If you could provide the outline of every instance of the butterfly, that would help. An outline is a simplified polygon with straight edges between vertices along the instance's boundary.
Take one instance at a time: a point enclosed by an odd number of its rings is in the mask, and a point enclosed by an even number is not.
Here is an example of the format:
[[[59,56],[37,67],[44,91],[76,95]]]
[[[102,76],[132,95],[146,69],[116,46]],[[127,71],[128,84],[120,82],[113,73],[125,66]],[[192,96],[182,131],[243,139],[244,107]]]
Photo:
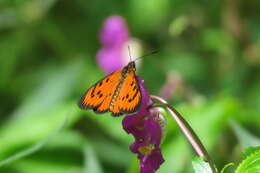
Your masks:
[[[81,109],[93,109],[97,113],[103,113],[109,111],[115,116],[124,114],[128,114],[136,112],[140,105],[141,104],[142,96],[135,73],[136,70],[134,61],[130,61],[125,67],[110,74],[105,77],[89,88],[81,98],[78,104]]]

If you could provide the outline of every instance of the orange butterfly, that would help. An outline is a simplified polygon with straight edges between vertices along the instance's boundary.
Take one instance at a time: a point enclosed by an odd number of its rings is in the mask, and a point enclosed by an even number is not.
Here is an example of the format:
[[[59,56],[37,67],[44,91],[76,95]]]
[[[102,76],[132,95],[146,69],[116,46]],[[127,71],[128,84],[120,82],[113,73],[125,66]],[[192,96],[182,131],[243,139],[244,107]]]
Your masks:
[[[97,113],[103,113],[109,111],[115,116],[123,114],[128,114],[136,112],[140,105],[142,96],[135,73],[136,70],[134,61],[130,61],[127,66],[108,75],[104,78],[99,81],[87,90],[85,94],[82,97],[78,104],[81,109],[93,109]]]

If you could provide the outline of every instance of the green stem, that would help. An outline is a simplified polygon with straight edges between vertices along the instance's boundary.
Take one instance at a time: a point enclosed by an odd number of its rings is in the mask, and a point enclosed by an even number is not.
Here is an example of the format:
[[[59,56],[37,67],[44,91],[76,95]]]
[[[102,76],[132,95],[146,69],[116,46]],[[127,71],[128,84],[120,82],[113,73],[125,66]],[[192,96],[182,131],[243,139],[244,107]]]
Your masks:
[[[195,151],[198,155],[198,156],[203,157],[206,162],[208,162],[212,171],[212,173],[217,173],[217,170],[214,163],[210,157],[207,151],[203,145],[201,141],[194,131],[188,123],[180,114],[180,113],[169,105],[168,104],[165,100],[160,97],[156,96],[151,96],[151,98],[160,101],[160,103],[153,103],[149,108],[159,107],[163,107],[167,109],[170,113],[177,123],[179,127],[190,143]]]

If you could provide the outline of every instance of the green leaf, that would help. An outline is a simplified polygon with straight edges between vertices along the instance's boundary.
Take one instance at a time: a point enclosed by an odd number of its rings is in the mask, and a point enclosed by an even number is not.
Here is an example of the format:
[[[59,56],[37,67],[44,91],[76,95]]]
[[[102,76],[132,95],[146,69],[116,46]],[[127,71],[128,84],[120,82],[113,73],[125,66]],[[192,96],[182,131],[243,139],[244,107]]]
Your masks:
[[[48,153],[49,155],[48,159],[44,158],[39,155],[37,155],[33,158],[25,158],[18,161],[11,165],[10,164],[10,168],[12,168],[16,170],[19,170],[19,173],[31,173],[35,172],[40,173],[69,173],[82,172],[81,166],[81,160],[78,160],[77,163],[74,162],[70,160],[66,162],[67,161],[61,161],[63,157],[63,159],[76,159],[70,155],[62,155],[55,153],[56,154],[50,153]],[[62,152],[67,154],[67,151]]]
[[[76,85],[71,85],[72,82],[76,84],[79,79],[80,70],[82,65],[81,66],[82,61],[78,60],[71,63],[67,65],[63,68],[59,68],[55,67],[55,69],[51,68],[50,67],[46,69],[46,74],[41,82],[41,83],[37,89],[31,91],[24,100],[20,106],[16,108],[16,109],[12,115],[11,121],[20,121],[26,117],[31,118],[35,116],[41,116],[39,112],[43,112],[51,109],[61,103],[64,103],[74,90]],[[43,75],[40,76],[43,77]]]
[[[228,167],[233,166],[234,166],[234,163],[229,163],[227,164],[222,168],[220,173],[224,173],[224,172]]]
[[[251,134],[242,127],[236,122],[235,121],[231,121],[231,125],[239,141],[239,142],[244,148],[252,146],[260,146],[260,139],[255,136]]]
[[[205,62],[201,62],[200,60],[200,56],[193,53],[187,52],[175,51],[175,52],[172,56],[172,58],[165,61],[164,64],[166,70],[169,71],[172,69],[174,69],[180,73],[184,80],[193,81],[202,80],[202,79],[207,77],[207,74],[204,72],[209,70]]]
[[[5,165],[22,158],[27,156],[39,150],[44,146],[51,140],[56,136],[58,135],[65,125],[67,121],[67,115],[61,124],[60,127],[59,127],[50,135],[45,139],[30,147],[9,157],[1,161],[0,162],[0,167]]]
[[[192,107],[180,107],[179,111],[180,111],[185,118],[190,124],[201,140],[205,147],[209,150],[214,147],[214,146],[219,139],[220,135],[228,124],[228,120],[230,116],[235,115],[236,115],[239,108],[236,100],[233,99],[228,97],[220,98],[218,98],[209,102],[206,104],[198,106]],[[201,122],[203,122],[203,126],[202,127]]]
[[[0,146],[1,150],[0,155],[0,159],[6,158],[14,153],[18,149],[26,148],[44,139],[55,130],[67,113],[70,118],[68,124],[71,124],[77,120],[80,114],[76,112],[80,110],[76,105],[75,107],[76,100],[68,101],[68,98],[75,89],[75,85],[70,85],[70,82],[77,83],[81,67],[81,61],[75,60],[76,61],[68,65],[64,68],[58,68],[56,67],[54,71],[52,70],[48,71],[48,76],[46,75],[40,86],[36,89],[27,94],[28,95],[20,105],[21,106],[17,107],[5,122],[0,128],[0,137],[1,135]]]
[[[73,103],[61,105],[57,105],[55,109],[47,110],[44,112],[39,112],[37,116],[28,118],[20,119],[20,121],[14,120],[7,123],[1,128],[0,134],[1,138],[0,143],[1,152],[0,155],[0,159],[3,159],[13,154],[14,154],[15,149],[19,149],[27,147],[32,145],[44,139],[52,133],[57,127],[67,114],[69,117],[67,125],[71,125],[78,118],[79,114],[77,112],[78,110],[74,101]]]
[[[132,0],[134,1],[129,1],[129,6],[132,23],[134,23],[134,25],[139,32],[148,32],[157,28],[162,22],[169,11],[170,1],[168,0],[159,0],[161,1],[153,0],[145,0],[141,1],[137,0]]]
[[[83,172],[88,173],[92,173],[90,172],[97,173],[101,173],[105,172],[103,171],[94,151],[94,149],[89,145],[87,145],[84,150],[85,164],[84,163],[85,167],[85,171]]]
[[[186,142],[184,137],[183,137],[181,133],[180,135],[176,136],[172,141],[162,146],[162,150],[164,159],[168,162],[163,163],[157,173],[174,172],[181,172],[185,166],[188,158],[190,158],[191,154],[192,154],[189,149],[189,144]],[[173,165],[174,163],[174,167]]]
[[[19,173],[27,173],[31,172],[44,173],[65,173],[79,172],[83,173],[83,148],[86,144],[87,141],[85,136],[82,135],[76,131],[73,131],[67,128],[63,128],[57,136],[50,141],[42,148],[36,152],[26,157],[11,163],[6,166],[0,167],[0,172],[5,172],[12,173],[12,169],[19,170]]]
[[[203,160],[204,159],[200,157],[197,157],[193,158],[192,162],[193,168],[195,171],[195,173],[212,173],[212,171],[208,163]]]
[[[128,146],[121,145],[110,140],[105,140],[98,137],[88,142],[91,142],[91,146],[95,149],[96,153],[101,160],[111,165],[114,165],[122,167],[123,166],[128,166],[131,159],[132,154],[129,150]],[[124,133],[123,130],[122,133]]]
[[[20,12],[22,16],[21,16],[24,21],[29,22],[34,22],[41,19],[42,18],[46,15],[48,11],[57,1],[58,0],[47,0],[43,1],[37,0],[33,0],[35,1],[30,1],[24,4],[21,9]],[[33,9],[34,9],[38,12],[33,12],[32,8]]]
[[[138,159],[135,154],[134,156],[133,154],[132,158],[133,158],[126,172],[127,173],[134,173],[138,172],[138,171],[140,168],[140,164]]]
[[[126,134],[122,127],[122,121],[124,117],[123,116],[119,117],[115,117],[117,118],[111,116],[111,113],[107,113],[107,114],[101,117],[102,116],[97,116],[97,114],[92,111],[89,111],[88,114],[89,114],[88,116],[100,126],[104,132],[122,142],[127,145],[132,142],[132,137],[133,136]]]
[[[258,147],[250,147],[246,148],[243,154],[244,158],[244,159],[249,156],[253,153],[260,150],[260,146],[256,146]]]
[[[259,173],[260,171],[260,148],[259,150],[254,152],[254,153],[250,155],[244,160],[240,164],[235,172],[236,173]]]

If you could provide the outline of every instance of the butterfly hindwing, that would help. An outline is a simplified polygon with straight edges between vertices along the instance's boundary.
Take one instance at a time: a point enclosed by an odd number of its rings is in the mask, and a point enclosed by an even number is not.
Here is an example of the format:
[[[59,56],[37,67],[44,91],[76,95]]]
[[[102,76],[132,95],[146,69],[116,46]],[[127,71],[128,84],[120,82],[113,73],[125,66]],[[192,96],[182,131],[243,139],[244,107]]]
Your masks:
[[[110,102],[114,92],[115,91],[120,79],[121,74],[121,70],[118,70],[102,79],[90,88],[87,91],[82,97],[79,103],[79,106],[83,109],[88,109],[90,108],[94,110],[94,111],[98,113],[102,113],[108,111],[109,109]]]
[[[114,104],[113,110],[110,111],[114,114],[118,112],[122,113],[120,114],[127,113],[131,113],[135,112],[138,108],[141,102],[141,92],[139,88],[138,82],[136,78],[134,70],[131,70],[124,80],[124,81],[121,88],[119,93]]]

